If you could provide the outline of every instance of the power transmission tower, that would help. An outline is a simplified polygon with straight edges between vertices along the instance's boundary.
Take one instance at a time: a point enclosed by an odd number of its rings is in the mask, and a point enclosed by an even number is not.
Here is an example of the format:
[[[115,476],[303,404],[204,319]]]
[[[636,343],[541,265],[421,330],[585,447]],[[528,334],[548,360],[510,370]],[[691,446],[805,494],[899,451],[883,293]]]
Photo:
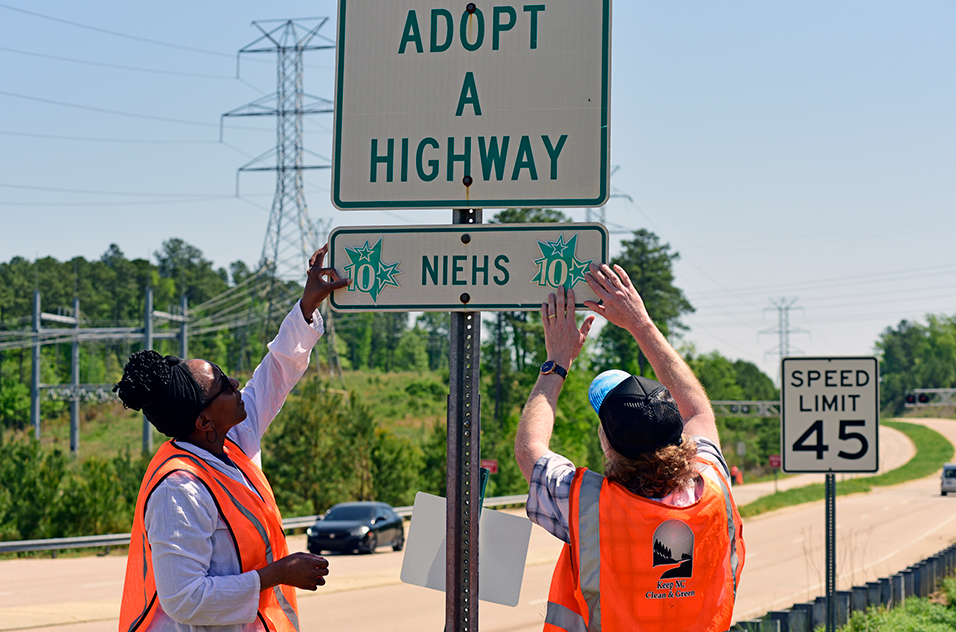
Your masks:
[[[606,207],[595,208],[586,208],[586,222],[597,222],[602,224],[606,224]],[[611,185],[610,190],[609,199],[614,198],[623,198],[633,203],[633,199],[630,195]],[[615,175],[620,168],[620,165],[612,166],[609,177],[609,181]]]
[[[777,347],[768,351],[767,354],[778,355],[782,359],[790,355],[791,351],[790,344],[790,333],[810,333],[808,330],[790,327],[789,313],[798,299],[796,297],[789,299],[784,297],[779,299],[769,298],[773,306],[765,308],[765,310],[777,309],[778,313],[778,326],[776,329],[772,328],[761,331],[760,334],[777,334],[779,337],[779,342]]]
[[[242,53],[277,53],[277,92],[223,114],[221,118],[243,116],[276,116],[277,139],[274,147],[237,170],[237,195],[239,173],[254,171],[276,171],[276,188],[261,255],[260,267],[266,271],[254,299],[249,321],[257,314],[264,315],[263,337],[267,338],[278,326],[277,316],[281,317],[291,298],[289,282],[302,282],[306,273],[309,258],[318,245],[316,230],[309,215],[303,189],[302,172],[307,169],[329,169],[329,159],[303,148],[302,133],[302,115],[331,113],[333,109],[331,100],[306,94],[303,90],[303,52],[335,49],[335,42],[319,33],[329,18],[311,18],[298,20],[276,20],[256,21],[252,23],[263,35],[239,51],[237,63]],[[322,160],[326,164],[306,165],[302,160],[306,152]],[[274,156],[274,165],[265,164]]]

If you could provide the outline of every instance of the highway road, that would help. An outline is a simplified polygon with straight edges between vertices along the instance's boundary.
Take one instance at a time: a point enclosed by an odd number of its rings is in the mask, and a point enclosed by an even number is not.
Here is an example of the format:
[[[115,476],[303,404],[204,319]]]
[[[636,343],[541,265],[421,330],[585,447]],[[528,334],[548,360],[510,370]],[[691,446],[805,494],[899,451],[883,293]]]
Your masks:
[[[842,589],[894,573],[956,541],[956,496],[940,497],[936,475],[921,480],[837,500],[837,552],[838,588]],[[113,555],[102,557],[14,560],[0,562],[0,631],[42,627],[53,632],[99,632],[115,630],[126,557]],[[315,593],[299,591],[300,617],[303,631],[355,632],[378,628],[399,631],[442,630],[444,623],[444,594],[399,582],[402,554],[383,549],[373,556],[329,556],[331,573],[328,585]],[[737,619],[747,619],[823,594],[823,549],[824,515],[822,501],[762,515],[745,521],[747,557],[735,614]],[[482,603],[478,617],[482,632],[540,632],[551,573],[560,548],[558,541],[537,527],[533,528],[519,606],[514,608]],[[880,443],[886,470],[904,463],[912,453],[912,446],[901,434],[882,427]],[[956,420],[919,420],[956,444]],[[291,550],[304,550],[304,535],[290,538]],[[737,489],[741,498],[753,494],[746,485]]]

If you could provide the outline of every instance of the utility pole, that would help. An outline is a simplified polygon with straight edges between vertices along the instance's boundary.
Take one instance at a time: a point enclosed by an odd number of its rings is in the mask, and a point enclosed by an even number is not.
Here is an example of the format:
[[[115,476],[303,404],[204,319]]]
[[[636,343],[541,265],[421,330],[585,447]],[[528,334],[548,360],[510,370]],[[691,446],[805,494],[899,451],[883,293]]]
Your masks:
[[[602,224],[606,224],[606,206],[595,209],[593,208],[586,208],[586,222],[597,222]],[[614,198],[623,198],[633,203],[633,198],[628,194],[611,185],[609,199]],[[609,181],[617,172],[620,168],[620,164],[612,167],[608,177]]]
[[[808,330],[790,327],[789,315],[790,311],[798,300],[798,297],[790,298],[783,297],[778,299],[770,298],[773,307],[766,307],[764,311],[776,309],[778,313],[778,325],[776,329],[772,328],[761,331],[759,334],[776,334],[780,337],[777,347],[766,353],[778,355],[782,359],[790,355],[790,333],[810,333]]]
[[[276,116],[276,146],[239,168],[237,175],[237,195],[239,173],[253,171],[275,171],[277,175],[275,193],[266,231],[260,262],[267,276],[260,281],[260,291],[255,293],[250,316],[265,311],[264,335],[278,324],[272,320],[285,309],[289,300],[285,281],[301,282],[306,274],[309,258],[317,247],[316,230],[309,215],[303,190],[302,171],[308,169],[329,169],[331,164],[307,165],[303,163],[302,116],[308,114],[332,113],[333,105],[330,100],[305,94],[303,90],[303,56],[304,51],[335,49],[335,42],[319,33],[329,18],[255,21],[251,24],[263,34],[237,53],[275,53],[277,57],[277,89],[275,93],[256,100],[222,115],[222,119],[239,116]],[[262,164],[274,156],[274,165]],[[309,151],[327,164],[328,159]],[[237,55],[237,76],[239,59]]]

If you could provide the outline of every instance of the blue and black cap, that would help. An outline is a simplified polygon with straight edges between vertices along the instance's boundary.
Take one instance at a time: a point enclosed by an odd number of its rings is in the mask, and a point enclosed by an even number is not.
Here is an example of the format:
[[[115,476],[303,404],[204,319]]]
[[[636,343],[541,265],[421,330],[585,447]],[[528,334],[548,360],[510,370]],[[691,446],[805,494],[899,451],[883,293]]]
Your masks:
[[[589,388],[589,401],[598,414],[606,437],[612,448],[626,458],[633,460],[667,446],[681,444],[684,424],[677,406],[668,390],[660,382],[618,370],[610,370],[602,373],[593,380]]]

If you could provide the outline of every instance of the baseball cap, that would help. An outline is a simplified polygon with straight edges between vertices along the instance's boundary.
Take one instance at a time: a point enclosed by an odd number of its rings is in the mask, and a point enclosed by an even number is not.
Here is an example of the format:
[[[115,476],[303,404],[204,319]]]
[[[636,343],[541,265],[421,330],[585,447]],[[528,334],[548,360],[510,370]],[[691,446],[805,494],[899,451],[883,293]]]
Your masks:
[[[611,446],[625,458],[636,459],[642,454],[655,451],[666,446],[680,444],[683,424],[679,411],[666,388],[656,380],[632,375],[622,370],[610,370],[602,373],[593,380],[589,388],[589,401],[598,414],[605,434]]]

